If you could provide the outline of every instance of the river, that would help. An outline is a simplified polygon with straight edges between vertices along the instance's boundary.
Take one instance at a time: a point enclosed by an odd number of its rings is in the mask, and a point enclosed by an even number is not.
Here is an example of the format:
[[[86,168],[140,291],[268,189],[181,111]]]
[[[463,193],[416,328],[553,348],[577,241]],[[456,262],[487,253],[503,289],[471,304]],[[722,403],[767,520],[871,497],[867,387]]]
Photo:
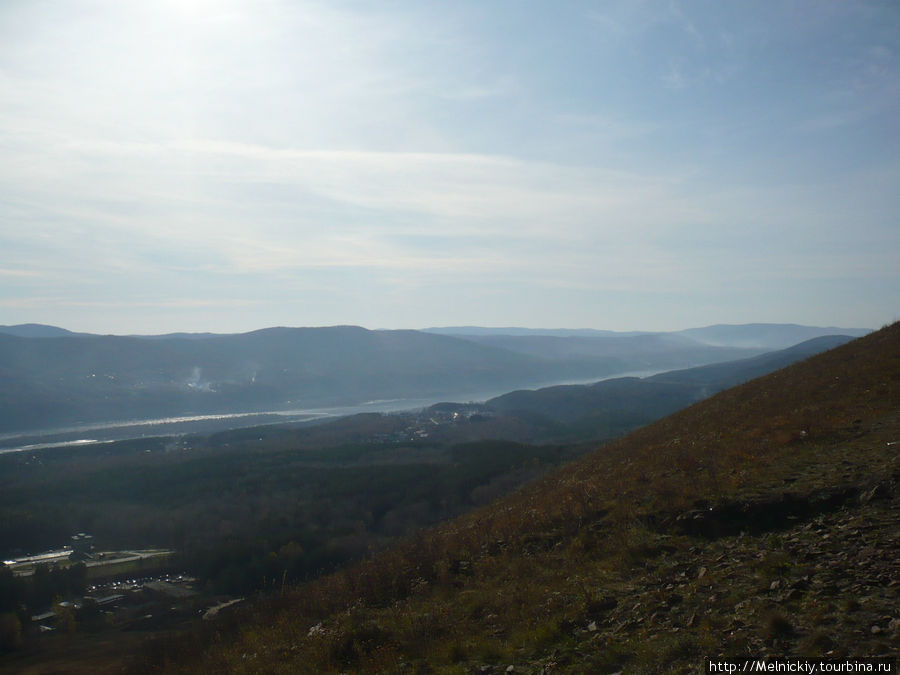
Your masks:
[[[442,401],[470,402],[475,401],[482,402],[508,392],[504,390],[454,393],[424,398],[390,399],[374,400],[348,406],[273,411],[212,414],[88,423],[48,429],[0,434],[0,454],[61,448],[150,437],[173,436],[188,434],[203,434],[262,425],[306,423],[361,413],[383,413],[418,410]],[[662,371],[654,370],[623,373],[587,380],[543,383],[536,386],[551,386],[561,384],[586,384],[608,379],[633,376],[645,377]]]

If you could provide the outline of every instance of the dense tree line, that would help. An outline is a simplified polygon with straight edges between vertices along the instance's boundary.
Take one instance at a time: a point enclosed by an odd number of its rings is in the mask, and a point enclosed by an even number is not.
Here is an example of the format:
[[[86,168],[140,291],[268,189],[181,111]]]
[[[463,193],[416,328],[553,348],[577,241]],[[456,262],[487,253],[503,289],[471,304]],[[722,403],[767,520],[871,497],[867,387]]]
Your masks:
[[[31,612],[49,607],[55,600],[83,595],[87,585],[87,569],[83,562],[67,566],[58,566],[47,564],[37,565],[30,577],[16,577],[8,567],[0,566],[0,652],[7,651],[18,647],[21,642],[22,629],[30,620]]]
[[[99,549],[163,547],[176,549],[174,564],[204,579],[212,591],[241,594],[315,576],[380,547],[392,539],[471,508],[573,456],[573,448],[530,445],[503,441],[445,444],[421,442],[346,443],[326,448],[298,449],[283,429],[258,430],[244,443],[226,434],[176,445],[164,439],[0,458],[3,496],[0,501],[0,546],[2,555],[33,552],[63,545],[74,531],[91,532]]]

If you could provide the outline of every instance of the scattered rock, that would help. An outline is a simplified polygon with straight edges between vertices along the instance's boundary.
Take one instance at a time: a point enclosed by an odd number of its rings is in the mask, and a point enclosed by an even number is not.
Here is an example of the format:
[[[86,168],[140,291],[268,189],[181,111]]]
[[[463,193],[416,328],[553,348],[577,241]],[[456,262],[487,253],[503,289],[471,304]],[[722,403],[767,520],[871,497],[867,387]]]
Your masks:
[[[591,601],[588,605],[587,610],[589,614],[594,615],[610,611],[614,609],[618,606],[618,600],[613,596],[605,596],[597,600]]]
[[[867,504],[872,501],[878,499],[885,499],[890,497],[892,492],[890,484],[886,482],[879,484],[860,494],[859,498],[860,504]]]
[[[791,583],[791,588],[799,591],[808,590],[810,587],[810,583],[809,576],[807,575],[798,579]]]

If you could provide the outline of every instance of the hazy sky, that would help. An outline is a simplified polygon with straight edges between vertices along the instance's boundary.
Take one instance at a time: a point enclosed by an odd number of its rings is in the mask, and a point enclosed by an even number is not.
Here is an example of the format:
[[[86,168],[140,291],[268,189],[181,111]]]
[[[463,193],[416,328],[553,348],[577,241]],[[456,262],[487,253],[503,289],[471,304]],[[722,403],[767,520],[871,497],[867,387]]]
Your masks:
[[[95,332],[241,331],[273,325],[357,324],[384,328],[466,324],[654,330],[757,321],[875,327],[900,318],[900,3],[840,0],[700,2],[457,1],[314,2],[266,0],[3,0],[0,4],[0,324],[39,322]]]

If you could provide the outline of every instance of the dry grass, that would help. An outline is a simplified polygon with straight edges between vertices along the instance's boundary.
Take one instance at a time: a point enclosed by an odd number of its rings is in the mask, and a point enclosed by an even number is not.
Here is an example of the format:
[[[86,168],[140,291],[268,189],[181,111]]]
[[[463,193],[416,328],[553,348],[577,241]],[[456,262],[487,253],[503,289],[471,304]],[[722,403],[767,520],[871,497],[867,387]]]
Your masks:
[[[698,544],[664,530],[675,514],[722,500],[748,499],[789,489],[798,493],[871,480],[897,472],[896,440],[900,371],[900,323],[867,337],[723,393],[614,442],[485,507],[426,532],[367,561],[295,589],[279,605],[260,603],[237,637],[214,643],[200,657],[204,672],[412,672],[425,665],[435,672],[468,672],[469,665],[540,662],[564,670],[578,663],[600,672],[620,670],[627,662],[652,672],[668,661],[697,659],[717,646],[709,625],[685,615],[685,632],[659,635],[645,625],[647,640],[591,647],[589,623],[615,598],[627,598],[633,574],[650,574],[674,554],[689,559]],[[768,581],[786,573],[777,539],[767,539],[772,552],[756,570]],[[760,629],[772,639],[789,638],[794,627],[783,614],[770,614]],[[190,671],[199,667],[188,652],[179,656],[181,668]],[[694,584],[698,594],[708,593],[713,575]]]

